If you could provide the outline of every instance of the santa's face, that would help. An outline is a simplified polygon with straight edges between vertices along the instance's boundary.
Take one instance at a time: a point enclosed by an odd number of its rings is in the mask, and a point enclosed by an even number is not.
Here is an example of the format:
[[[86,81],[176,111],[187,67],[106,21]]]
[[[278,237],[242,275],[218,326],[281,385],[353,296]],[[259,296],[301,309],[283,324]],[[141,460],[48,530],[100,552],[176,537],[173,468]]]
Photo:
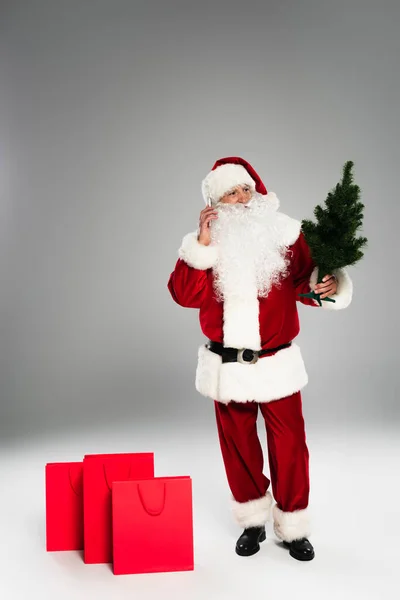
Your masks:
[[[230,190],[221,198],[220,197],[219,203],[226,204],[238,204],[236,203],[245,204],[250,201],[252,194],[252,190],[250,186],[246,184],[236,186]]]
[[[256,292],[258,296],[266,296],[269,292],[272,285],[278,285],[287,272],[286,248],[282,244],[282,237],[277,218],[277,212],[274,206],[268,201],[267,197],[250,190],[250,192],[236,192],[241,199],[234,202],[218,202],[215,207],[219,217],[211,222],[211,239],[219,248],[219,257],[214,270],[216,292],[221,299],[234,296],[241,296]],[[246,194],[247,200],[240,194]]]

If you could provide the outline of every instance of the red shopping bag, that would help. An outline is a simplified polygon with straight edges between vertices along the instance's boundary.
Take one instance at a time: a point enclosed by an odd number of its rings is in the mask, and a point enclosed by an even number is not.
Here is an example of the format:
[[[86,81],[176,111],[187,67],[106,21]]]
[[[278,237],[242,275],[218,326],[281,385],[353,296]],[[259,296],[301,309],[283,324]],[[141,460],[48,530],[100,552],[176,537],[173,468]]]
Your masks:
[[[112,514],[111,493],[113,481],[120,481],[154,478],[154,453],[134,453],[129,454],[85,455],[83,463],[83,470],[84,492],[83,496],[84,508],[84,562],[88,564],[112,562]]]
[[[83,550],[83,523],[82,462],[71,462],[69,463],[48,463],[45,468],[46,510],[46,547],[47,551]]]
[[[167,477],[143,481],[113,483],[112,501],[113,523],[113,571],[114,575],[156,572],[183,571],[194,569],[193,527],[192,504],[192,482],[190,477]]]

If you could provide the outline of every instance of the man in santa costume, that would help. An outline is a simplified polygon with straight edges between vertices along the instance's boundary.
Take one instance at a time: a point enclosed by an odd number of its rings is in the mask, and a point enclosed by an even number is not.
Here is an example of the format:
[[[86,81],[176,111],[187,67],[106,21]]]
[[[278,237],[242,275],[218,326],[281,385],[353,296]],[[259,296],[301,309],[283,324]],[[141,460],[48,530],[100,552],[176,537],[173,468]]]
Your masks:
[[[308,514],[309,488],[309,459],[302,408],[301,392],[308,380],[300,349],[294,340],[299,333],[298,301],[310,306],[320,306],[316,300],[298,296],[313,290],[321,295],[321,300],[329,296],[335,303],[321,301],[324,310],[347,308],[352,299],[352,283],[345,268],[327,277],[317,286],[318,266],[314,264],[299,222],[278,211],[279,201],[274,193],[268,192],[259,176],[248,162],[236,156],[218,160],[201,185],[207,207],[201,211],[198,231],[187,234],[183,239],[174,271],[170,275],[168,287],[173,299],[181,306],[199,309],[200,327],[209,341],[199,348],[195,387],[199,393],[214,400],[219,439],[228,482],[232,495],[233,512],[237,522],[244,530],[236,543],[236,552],[243,557],[256,554],[265,538],[265,525],[272,511],[275,533],[297,560],[314,559],[314,550],[308,538],[310,531]],[[266,424],[270,480],[263,473],[263,452],[255,427],[259,408]],[[271,484],[275,504],[270,491]]]

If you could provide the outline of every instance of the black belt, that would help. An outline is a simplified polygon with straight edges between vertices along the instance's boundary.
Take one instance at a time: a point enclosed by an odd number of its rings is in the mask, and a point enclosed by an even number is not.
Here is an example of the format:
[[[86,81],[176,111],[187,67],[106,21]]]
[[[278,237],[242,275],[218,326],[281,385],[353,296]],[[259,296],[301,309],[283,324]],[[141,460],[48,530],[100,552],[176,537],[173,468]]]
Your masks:
[[[219,342],[210,341],[205,345],[209,350],[221,356],[222,358],[222,363],[235,362],[246,364],[253,364],[257,362],[260,357],[270,354],[291,346],[292,342],[287,343],[274,348],[257,351],[249,349],[241,349],[225,347]]]

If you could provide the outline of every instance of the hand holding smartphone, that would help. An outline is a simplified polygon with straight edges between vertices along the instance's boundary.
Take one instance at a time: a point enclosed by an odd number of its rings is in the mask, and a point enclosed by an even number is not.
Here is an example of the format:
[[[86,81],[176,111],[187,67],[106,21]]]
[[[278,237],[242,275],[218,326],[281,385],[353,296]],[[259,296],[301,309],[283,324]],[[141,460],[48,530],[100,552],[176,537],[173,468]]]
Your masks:
[[[207,207],[202,210],[200,214],[199,224],[199,228],[198,241],[202,244],[208,246],[211,241],[211,234],[210,229],[211,221],[218,218],[217,210],[212,205],[211,200],[209,197],[207,200]]]

